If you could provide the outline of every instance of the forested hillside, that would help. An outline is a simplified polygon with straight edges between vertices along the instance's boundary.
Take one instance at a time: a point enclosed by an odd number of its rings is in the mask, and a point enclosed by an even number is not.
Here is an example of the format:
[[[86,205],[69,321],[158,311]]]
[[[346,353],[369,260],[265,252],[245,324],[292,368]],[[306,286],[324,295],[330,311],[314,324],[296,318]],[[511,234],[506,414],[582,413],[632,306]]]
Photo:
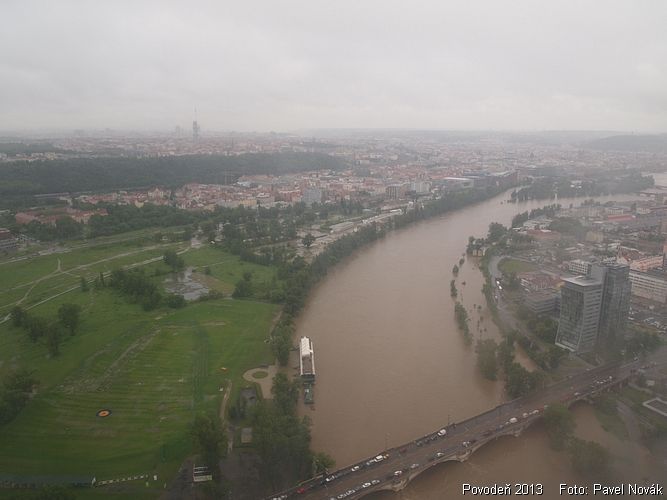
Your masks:
[[[342,160],[327,155],[312,153],[275,153],[271,154],[246,154],[238,156],[215,156],[201,155],[155,158],[119,158],[115,157],[28,162],[14,162],[0,165],[0,196],[19,196],[63,192],[103,191],[125,188],[134,188],[154,186],[176,187],[190,182],[211,183],[225,183],[243,174],[281,174],[300,171],[343,168]]]

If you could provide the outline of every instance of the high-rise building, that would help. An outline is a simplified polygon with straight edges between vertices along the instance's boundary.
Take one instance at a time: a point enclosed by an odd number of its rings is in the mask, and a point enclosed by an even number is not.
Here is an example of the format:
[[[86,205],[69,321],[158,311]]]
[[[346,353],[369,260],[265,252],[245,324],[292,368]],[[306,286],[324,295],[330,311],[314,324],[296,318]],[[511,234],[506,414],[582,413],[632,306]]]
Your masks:
[[[192,125],[193,142],[197,142],[199,138],[200,132],[201,130],[197,120],[197,111],[195,107],[194,112],[194,119]]]
[[[200,126],[199,126],[197,121],[195,119],[192,124],[193,141],[198,141],[199,137],[200,130]]]
[[[615,263],[595,263],[589,265],[587,276],[565,279],[561,292],[561,306],[559,324],[556,341],[556,345],[577,353],[584,353],[596,348],[605,349],[612,348],[623,335],[627,322],[631,290],[628,265]]]
[[[583,353],[595,349],[597,339],[603,291],[603,283],[599,280],[589,277],[575,277],[565,279],[561,292],[561,306],[559,323],[556,340],[556,345],[576,353]]]
[[[603,292],[600,315],[598,338],[598,347],[605,349],[613,347],[618,339],[622,338],[626,327],[629,310],[631,290],[631,284],[629,276],[629,266],[616,263],[608,263],[604,264],[593,264],[590,276],[603,282]]]

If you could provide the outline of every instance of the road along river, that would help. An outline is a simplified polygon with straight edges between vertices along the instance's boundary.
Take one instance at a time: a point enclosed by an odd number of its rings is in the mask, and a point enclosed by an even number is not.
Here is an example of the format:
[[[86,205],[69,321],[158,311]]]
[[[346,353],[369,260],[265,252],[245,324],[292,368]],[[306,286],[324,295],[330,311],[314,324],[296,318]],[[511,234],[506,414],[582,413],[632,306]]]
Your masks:
[[[466,345],[455,323],[454,306],[449,287],[453,267],[463,255],[469,235],[483,236],[493,221],[508,225],[515,214],[554,202],[546,200],[513,204],[506,202],[507,193],[478,204],[461,209],[390,234],[383,240],[361,250],[336,267],[313,291],[298,321],[296,337],[310,336],[314,344],[317,373],[314,410],[301,405],[301,412],[312,419],[313,449],[330,453],[340,467],[430,432],[448,423],[462,420],[496,406],[504,399],[502,383],[484,380],[476,369],[474,348]],[[509,482],[515,479],[562,481],[569,473],[567,457],[550,451],[538,426],[527,433],[528,438],[488,446],[464,464],[450,464],[437,467],[419,477],[403,492],[404,498],[442,498],[443,491],[460,492],[460,483],[493,480]],[[477,336],[498,337],[498,332],[492,322],[481,291],[483,278],[473,258],[466,258],[457,279],[459,298],[469,310],[471,331]],[[636,199],[635,195],[597,198],[601,201]],[[578,204],[584,199],[560,199],[562,205]],[[392,493],[382,493],[378,498],[392,498]],[[576,412],[590,416],[591,412],[585,409]]]

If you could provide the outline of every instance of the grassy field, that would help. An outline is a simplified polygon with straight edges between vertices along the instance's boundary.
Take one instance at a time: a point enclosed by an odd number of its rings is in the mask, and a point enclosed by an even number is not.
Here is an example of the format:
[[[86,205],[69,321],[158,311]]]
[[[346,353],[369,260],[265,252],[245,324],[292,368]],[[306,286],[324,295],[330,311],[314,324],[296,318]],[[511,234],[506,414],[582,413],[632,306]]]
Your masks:
[[[185,243],[157,244],[140,239],[115,243],[107,246],[95,246],[80,248],[67,252],[38,256],[15,262],[0,262],[0,316],[8,313],[16,302],[22,299],[21,304],[25,308],[37,303],[45,298],[77,285],[81,276],[91,279],[101,272],[105,272],[111,269],[135,264],[159,257],[169,248],[185,248]]]
[[[534,271],[540,268],[536,265],[528,262],[512,259],[506,258],[501,261],[498,266],[502,273],[506,275],[513,273],[518,274],[518,273]]]
[[[275,269],[270,267],[262,266],[242,261],[238,256],[232,255],[209,246],[205,246],[198,249],[190,250],[184,257],[188,266],[196,266],[200,272],[204,267],[208,266],[211,272],[210,277],[217,281],[220,289],[224,292],[231,293],[234,289],[235,284],[242,279],[245,272],[252,272],[252,281],[258,288],[263,289],[269,286],[275,275]],[[217,282],[213,281],[210,285],[215,286]],[[206,276],[202,279],[205,281],[208,276]]]
[[[192,448],[187,427],[194,413],[200,411],[217,411],[222,397],[221,388],[231,381],[236,392],[242,384],[242,375],[247,369],[274,362],[266,339],[278,306],[262,302],[222,299],[188,304],[185,308],[176,310],[164,308],[148,312],[109,289],[97,290],[76,290],[33,308],[31,314],[53,318],[62,302],[79,303],[83,309],[80,331],[62,342],[60,355],[51,359],[43,342],[31,343],[24,331],[6,322],[0,326],[0,376],[13,368],[24,367],[32,369],[40,384],[37,394],[15,421],[0,428],[0,471],[6,474],[33,475],[91,475],[100,480],[146,473],[157,474],[159,479],[147,488],[142,481],[128,483],[119,490],[119,495],[151,498],[171,478]],[[252,272],[254,281],[271,281],[274,275],[274,269],[240,262],[238,258],[218,250],[205,247],[184,253],[187,265],[210,266],[212,275],[205,277],[217,287],[229,289],[247,270]],[[11,271],[12,283],[19,283],[37,279],[41,273],[48,273],[56,255],[37,259],[35,267],[27,265]],[[118,248],[106,252],[99,248],[93,250],[75,250],[66,261],[67,267],[90,263],[118,254]],[[109,494],[111,490],[98,488],[76,496],[86,498]],[[67,285],[62,276],[53,276],[51,291]],[[135,263],[154,254],[151,249],[132,255]],[[111,409],[111,416],[102,419],[95,415],[99,409]],[[131,262],[119,257],[98,266]],[[156,262],[147,268],[165,265]]]

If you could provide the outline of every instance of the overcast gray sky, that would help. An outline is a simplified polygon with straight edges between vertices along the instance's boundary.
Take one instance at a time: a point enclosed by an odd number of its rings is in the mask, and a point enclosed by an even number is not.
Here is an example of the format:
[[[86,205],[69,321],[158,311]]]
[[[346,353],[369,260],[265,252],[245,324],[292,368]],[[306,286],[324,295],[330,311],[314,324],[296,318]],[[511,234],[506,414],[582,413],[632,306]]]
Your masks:
[[[287,131],[302,128],[370,127],[462,129],[592,129],[667,132],[667,1],[505,0],[428,0],[350,0],[132,1],[0,0],[0,129],[62,128],[171,129],[177,125],[189,128],[196,105],[203,130]]]

